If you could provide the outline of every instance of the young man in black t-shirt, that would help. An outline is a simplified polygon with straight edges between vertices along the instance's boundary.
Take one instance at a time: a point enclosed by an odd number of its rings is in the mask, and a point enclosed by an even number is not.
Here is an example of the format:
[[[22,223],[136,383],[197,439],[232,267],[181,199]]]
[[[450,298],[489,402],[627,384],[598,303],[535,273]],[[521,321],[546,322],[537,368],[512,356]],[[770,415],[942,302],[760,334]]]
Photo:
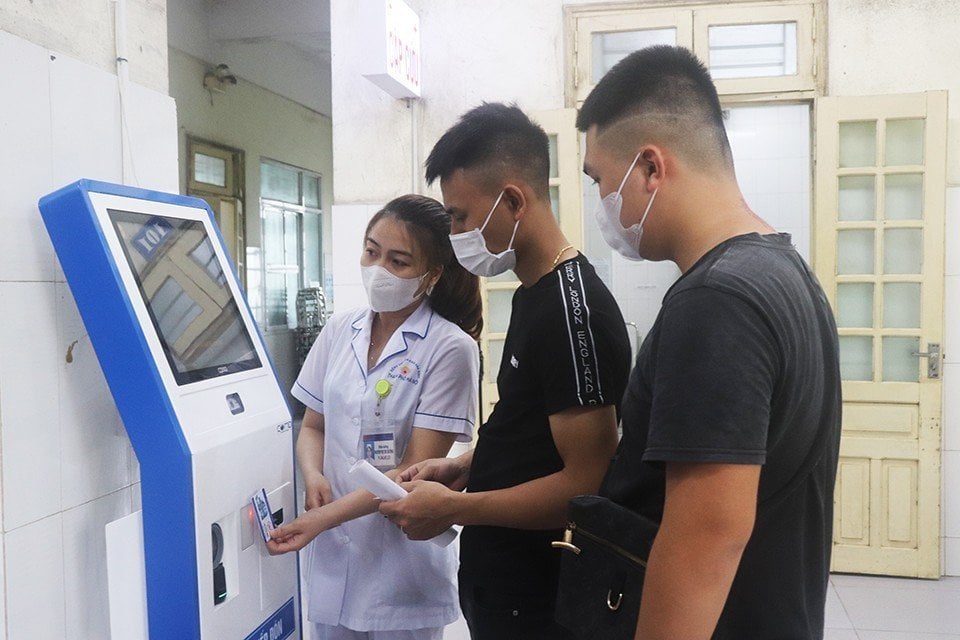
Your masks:
[[[777,233],[749,209],[737,184],[719,100],[707,70],[687,49],[654,46],[629,55],[606,74],[583,104],[576,126],[586,133],[585,172],[596,180],[603,200],[596,219],[608,243],[630,259],[674,260],[683,274],[668,292],[655,325],[644,340],[622,406],[623,437],[601,493],[661,523],[647,563],[637,633],[643,639],[821,639],[832,538],[833,491],[838,458],[841,405],[837,334],[831,309],[818,282],[785,235]]]
[[[516,290],[497,380],[499,399],[488,421],[480,429],[475,449],[457,458],[424,462],[401,474],[412,494],[398,502],[382,504],[381,510],[415,539],[430,538],[453,524],[465,525],[461,536],[460,600],[473,640],[561,640],[569,635],[553,621],[560,554],[549,545],[560,537],[570,496],[596,492],[616,446],[616,409],[626,384],[630,350],[624,322],[614,299],[585,257],[576,252],[561,232],[550,206],[548,141],[546,134],[516,107],[487,103],[470,111],[437,142],[427,162],[427,181],[439,178],[445,205],[451,215],[451,240],[460,263],[478,275],[493,276],[511,268],[523,285]]]

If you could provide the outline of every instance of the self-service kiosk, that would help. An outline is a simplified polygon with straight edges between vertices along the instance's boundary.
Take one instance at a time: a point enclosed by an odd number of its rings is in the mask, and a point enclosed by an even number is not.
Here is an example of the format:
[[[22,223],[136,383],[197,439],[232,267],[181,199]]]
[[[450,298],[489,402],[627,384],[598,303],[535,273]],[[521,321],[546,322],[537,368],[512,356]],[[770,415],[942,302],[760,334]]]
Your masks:
[[[266,550],[250,500],[264,488],[275,525],[295,517],[292,427],[290,412],[208,206],[203,200],[82,179],[40,199],[40,210],[140,464],[147,613],[150,640],[278,640],[301,637],[298,566],[295,553],[272,558]]]

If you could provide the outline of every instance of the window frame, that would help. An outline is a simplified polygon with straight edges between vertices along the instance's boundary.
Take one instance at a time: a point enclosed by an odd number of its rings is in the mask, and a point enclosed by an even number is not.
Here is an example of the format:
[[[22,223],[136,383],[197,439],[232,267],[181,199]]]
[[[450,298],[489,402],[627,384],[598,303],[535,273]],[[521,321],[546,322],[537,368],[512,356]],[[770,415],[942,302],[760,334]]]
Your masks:
[[[286,233],[286,214],[291,213],[297,215],[297,263],[298,289],[302,289],[306,286],[304,269],[306,264],[305,215],[316,215],[319,235],[316,242],[317,252],[316,261],[321,282],[324,274],[323,237],[324,231],[322,200],[323,179],[320,173],[269,158],[260,158],[261,194],[263,190],[262,174],[264,164],[278,166],[297,173],[298,191],[298,203],[294,203],[260,196],[260,247],[261,255],[260,260],[262,321],[261,325],[266,333],[295,330],[296,318],[289,317],[289,304],[286,323],[272,323],[267,305],[268,290],[267,269],[267,232],[265,224],[268,210],[277,210],[283,215],[284,237]],[[305,203],[305,177],[317,179],[317,207]]]
[[[228,197],[237,197],[238,187],[241,181],[239,174],[241,163],[242,151],[190,136],[186,136],[187,167],[186,185],[189,192],[201,192],[214,195]],[[216,158],[222,159],[225,163],[225,185],[221,186],[196,180],[195,173],[196,166],[195,157],[197,153]]]
[[[592,36],[596,33],[648,29],[677,28],[677,45],[687,47],[709,66],[709,26],[797,22],[797,75],[720,79],[714,81],[722,101],[728,103],[811,99],[824,93],[826,79],[823,70],[824,47],[817,34],[825,32],[826,11],[823,0],[731,0],[713,3],[665,0],[659,4],[615,3],[568,6],[564,8],[567,49],[567,63],[565,67],[565,101],[567,107],[579,107],[595,85],[592,81]]]

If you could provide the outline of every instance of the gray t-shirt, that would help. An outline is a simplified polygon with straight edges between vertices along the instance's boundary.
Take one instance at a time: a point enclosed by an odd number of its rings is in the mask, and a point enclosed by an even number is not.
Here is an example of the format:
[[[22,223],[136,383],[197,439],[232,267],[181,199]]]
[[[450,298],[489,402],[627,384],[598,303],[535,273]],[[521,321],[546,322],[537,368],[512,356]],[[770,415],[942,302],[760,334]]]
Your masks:
[[[623,437],[601,493],[659,523],[663,510],[666,462],[735,463],[761,465],[756,526],[744,554],[714,638],[821,638],[832,537],[833,495],[839,445],[841,405],[837,332],[832,311],[815,276],[790,244],[790,236],[749,234],[728,239],[703,256],[666,294],[661,312],[641,348],[622,405]]]

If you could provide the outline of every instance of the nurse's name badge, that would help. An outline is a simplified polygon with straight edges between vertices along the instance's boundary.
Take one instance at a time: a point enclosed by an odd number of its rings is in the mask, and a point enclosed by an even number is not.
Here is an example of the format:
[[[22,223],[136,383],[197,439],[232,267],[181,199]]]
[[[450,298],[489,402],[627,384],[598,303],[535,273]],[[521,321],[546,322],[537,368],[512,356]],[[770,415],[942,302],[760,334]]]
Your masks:
[[[381,379],[376,382],[374,389],[377,396],[377,403],[375,411],[375,416],[380,417],[381,413],[381,403],[390,393],[392,389],[392,385],[387,379]]]

